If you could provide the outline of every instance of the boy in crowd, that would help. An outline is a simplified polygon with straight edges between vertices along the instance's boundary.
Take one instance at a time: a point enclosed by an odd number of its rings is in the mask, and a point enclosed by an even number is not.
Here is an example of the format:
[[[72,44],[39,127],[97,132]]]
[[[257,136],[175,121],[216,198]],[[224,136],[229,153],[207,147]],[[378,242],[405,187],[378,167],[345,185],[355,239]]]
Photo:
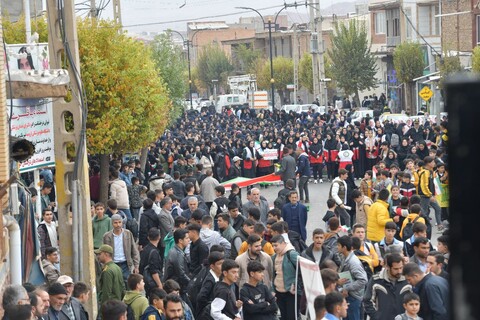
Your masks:
[[[396,239],[395,236],[397,230],[397,226],[395,222],[387,222],[385,226],[385,237],[379,242],[374,244],[375,250],[382,265],[384,261],[386,253],[386,249],[391,245],[398,245],[402,247],[403,249],[403,242],[401,241]]]
[[[240,298],[243,303],[243,315],[245,319],[258,320],[273,320],[277,319],[277,315],[278,307],[275,299],[268,287],[262,282],[263,280],[265,268],[259,261],[250,261],[247,266],[247,270],[249,278],[248,282],[244,284],[240,292]]]
[[[327,202],[327,207],[328,209],[324,216],[322,220],[324,221],[326,225],[326,229],[329,230],[328,221],[331,219],[329,218],[335,217],[340,218],[336,215],[335,210],[337,206],[336,203],[334,199],[328,199]]]
[[[402,182],[400,186],[400,193],[403,197],[407,197],[409,200],[412,195],[416,194],[416,190],[415,186],[411,181],[411,174],[407,172],[404,172],[403,175]]]
[[[235,283],[238,281],[239,267],[235,261],[227,258],[222,265],[222,280],[217,283],[214,289],[214,298],[211,304],[210,316],[215,320],[223,320],[227,318],[235,320],[242,320],[239,311],[243,304],[239,297],[238,287]],[[231,289],[233,285],[235,289]]]
[[[168,295],[163,289],[155,288],[150,291],[149,296],[149,306],[145,311],[142,316],[142,320],[144,319],[151,320],[164,320],[164,306],[163,299]]]
[[[420,299],[418,295],[412,292],[413,293],[407,293],[404,298],[404,301],[403,306],[405,309],[405,313],[397,315],[394,320],[422,320],[424,319],[420,317],[419,318],[418,313],[420,309]]]
[[[135,320],[139,320],[141,316],[148,307],[149,303],[146,297],[142,293],[144,290],[145,282],[144,284],[143,276],[139,274],[129,274],[127,281],[127,286],[129,290],[126,293],[122,301],[133,310]]]

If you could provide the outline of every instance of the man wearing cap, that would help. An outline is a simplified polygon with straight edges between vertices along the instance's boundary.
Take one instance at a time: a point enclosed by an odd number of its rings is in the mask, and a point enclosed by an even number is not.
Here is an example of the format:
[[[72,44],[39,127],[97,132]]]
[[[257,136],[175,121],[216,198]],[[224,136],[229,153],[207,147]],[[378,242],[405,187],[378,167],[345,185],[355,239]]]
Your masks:
[[[79,301],[72,298],[73,291],[74,287],[74,283],[72,278],[66,275],[63,275],[59,277],[57,282],[61,284],[66,289],[67,296],[63,305],[60,312],[59,317],[60,320],[80,320],[81,318],[82,308]]]
[[[229,175],[227,179],[227,180],[231,180],[242,176],[241,165],[242,158],[238,157],[239,156],[234,156],[232,160],[233,160],[234,165],[230,168]]]
[[[57,282],[53,284],[49,287],[48,292],[50,299],[50,307],[48,311],[48,318],[51,320],[58,320],[66,318],[63,316],[62,318],[62,308],[67,298],[67,292],[63,285]]]
[[[104,234],[103,239],[103,243],[109,245],[113,250],[113,260],[122,270],[124,280],[126,281],[131,272],[138,273],[139,261],[139,253],[132,233],[128,230],[123,228],[123,218],[118,214],[114,214],[111,218],[113,229]]]
[[[113,249],[111,246],[104,244],[98,249],[94,251],[97,256],[99,261],[103,266],[99,281],[99,299],[100,305],[109,300],[116,299],[122,301],[125,289],[125,285],[121,268],[113,262]]]

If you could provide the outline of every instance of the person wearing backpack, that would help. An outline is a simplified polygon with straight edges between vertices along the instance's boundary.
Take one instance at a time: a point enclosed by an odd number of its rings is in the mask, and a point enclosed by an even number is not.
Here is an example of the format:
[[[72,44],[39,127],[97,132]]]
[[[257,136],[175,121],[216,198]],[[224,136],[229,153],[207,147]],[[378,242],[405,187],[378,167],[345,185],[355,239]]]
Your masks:
[[[224,261],[224,254],[220,252],[211,252],[208,258],[208,265],[207,272],[205,272],[204,276],[197,281],[199,285],[196,287],[195,293],[199,292],[195,297],[191,296],[189,290],[189,295],[192,302],[193,303],[197,302],[194,306],[194,316],[199,319],[210,319],[210,305],[213,300],[213,293],[215,285],[219,280],[222,273],[221,271],[222,265]],[[196,279],[192,280],[196,282]]]
[[[103,239],[103,243],[113,247],[113,260],[122,270],[124,280],[127,281],[128,276],[132,273],[138,273],[139,269],[140,255],[132,233],[128,230],[123,228],[123,218],[118,214],[114,214],[111,218],[113,228],[114,229],[104,234]]]
[[[413,234],[412,236],[404,241],[404,252],[407,257],[411,257],[413,256],[415,252],[413,246],[414,243],[416,238],[422,237],[426,237],[426,225],[418,221],[414,223],[412,228]]]
[[[295,190],[294,185],[294,180],[292,179],[288,179],[285,183],[285,187],[278,192],[277,197],[274,201],[274,207],[280,210],[281,210],[286,203],[290,203],[288,197],[291,191]]]
[[[410,208],[409,214],[407,216],[404,220],[400,231],[400,236],[403,241],[405,241],[413,236],[414,232],[413,231],[413,226],[417,221],[421,223],[425,224],[425,220],[424,218],[420,216],[421,211],[421,207],[417,204],[413,204]]]
[[[143,276],[139,274],[130,274],[127,280],[127,287],[130,290],[126,291],[123,301],[127,306],[127,320],[140,320],[141,315],[145,312],[149,305],[147,298],[141,293],[144,291],[145,282],[144,284]]]
[[[272,258],[274,267],[273,274],[273,287],[281,315],[281,320],[296,319],[295,312],[295,295],[299,294],[298,285],[296,278],[297,261],[299,254],[290,243],[286,243],[285,238],[281,235],[275,235],[271,241],[274,248],[275,254]]]

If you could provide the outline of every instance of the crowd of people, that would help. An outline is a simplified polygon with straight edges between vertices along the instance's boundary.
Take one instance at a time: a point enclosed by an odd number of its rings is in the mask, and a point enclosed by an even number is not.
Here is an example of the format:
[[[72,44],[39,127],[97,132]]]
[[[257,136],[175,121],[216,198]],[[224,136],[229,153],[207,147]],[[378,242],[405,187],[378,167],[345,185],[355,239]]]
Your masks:
[[[325,293],[315,298],[316,319],[427,319],[449,319],[448,286],[448,172],[446,150],[448,135],[446,118],[437,126],[427,117],[421,123],[382,123],[376,118],[367,118],[358,123],[351,123],[351,111],[329,109],[327,114],[257,111],[246,108],[236,112],[229,110],[225,114],[188,112],[155,143],[150,146],[146,166],[138,160],[125,161],[113,159],[110,166],[109,201],[100,203],[100,168],[96,159],[91,159],[90,192],[94,250],[97,269],[97,297],[90,297],[91,288],[81,282],[75,282],[59,269],[59,244],[55,221],[54,182],[49,169],[42,171],[42,218],[38,228],[45,282],[43,286],[10,286],[4,292],[3,303],[6,319],[60,319],[81,320],[90,318],[83,305],[93,298],[98,300],[99,316],[103,319],[292,319],[306,314],[308,305],[301,274],[296,278],[299,256],[319,264]],[[310,195],[308,183],[330,183],[324,226],[316,226],[311,234],[307,234]],[[244,192],[234,183],[228,192],[221,183],[239,177],[253,178],[277,174],[284,185],[275,199],[267,199],[262,193],[263,184],[249,187]],[[433,233],[442,233],[435,249],[430,242]],[[30,308],[30,317],[18,317],[25,304]],[[436,220],[430,218],[430,206]]]

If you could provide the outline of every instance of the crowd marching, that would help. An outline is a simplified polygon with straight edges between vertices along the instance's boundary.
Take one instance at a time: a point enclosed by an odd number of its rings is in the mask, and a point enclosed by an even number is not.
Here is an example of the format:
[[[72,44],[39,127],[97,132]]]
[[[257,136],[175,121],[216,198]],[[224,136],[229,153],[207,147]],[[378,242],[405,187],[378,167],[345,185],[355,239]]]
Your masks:
[[[379,121],[377,113],[356,122],[352,121],[352,111],[330,109],[324,114],[310,112],[301,114],[241,108],[220,114],[206,110],[199,112],[189,111],[156,142],[149,147],[147,162],[143,168],[139,160],[124,161],[112,159],[110,166],[109,201],[100,203],[100,167],[97,159],[91,158],[90,196],[97,278],[96,293],[84,283],[74,281],[59,270],[59,243],[57,232],[53,173],[48,169],[42,170],[42,211],[38,226],[45,285],[8,286],[3,295],[4,319],[34,319],[67,320],[82,320],[90,318],[84,306],[91,299],[98,299],[99,318],[144,320],[183,319],[288,320],[306,316],[308,305],[301,274],[296,278],[299,256],[319,264],[325,293],[315,298],[315,319],[449,320],[449,296],[448,173],[446,147],[448,142],[447,119],[434,123],[428,115],[405,122]],[[248,178],[263,177],[272,174],[279,177],[283,186],[274,200],[265,198],[261,191],[269,185],[261,183],[242,190],[235,182],[228,191],[221,183],[240,177]],[[308,205],[311,195],[308,185],[313,182],[330,184],[326,212],[313,212]],[[308,215],[321,215],[326,224],[315,226],[312,234],[307,234]],[[432,235],[438,236],[436,249],[430,242]]]

